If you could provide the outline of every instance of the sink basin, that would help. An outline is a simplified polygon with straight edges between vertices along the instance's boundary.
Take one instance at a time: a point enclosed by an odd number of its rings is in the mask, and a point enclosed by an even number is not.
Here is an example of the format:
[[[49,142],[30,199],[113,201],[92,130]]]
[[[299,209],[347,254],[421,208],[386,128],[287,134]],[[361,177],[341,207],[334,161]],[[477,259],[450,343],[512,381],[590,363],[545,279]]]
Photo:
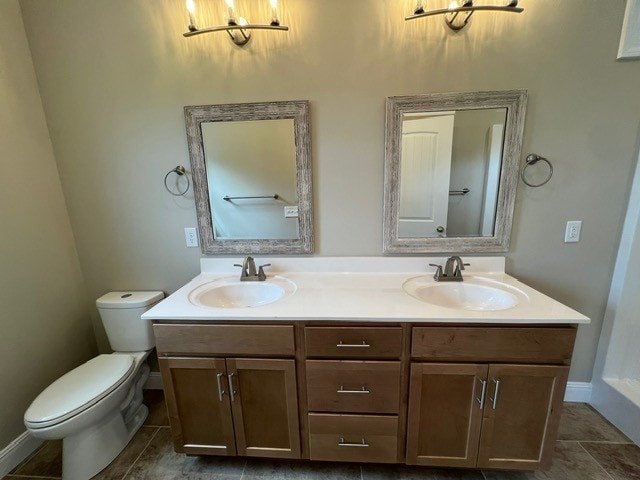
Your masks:
[[[203,307],[220,308],[251,308],[270,304],[294,293],[296,289],[296,285],[288,279],[278,276],[272,276],[265,281],[245,282],[238,281],[238,277],[227,277],[203,284],[191,291],[188,297],[192,304]]]
[[[417,277],[406,281],[402,288],[411,296],[426,303],[446,308],[485,311],[496,311],[505,310],[515,307],[523,300],[528,298],[525,293],[516,288],[501,282],[490,280],[483,281],[473,278],[462,282],[448,283],[438,283],[429,279],[429,277]]]

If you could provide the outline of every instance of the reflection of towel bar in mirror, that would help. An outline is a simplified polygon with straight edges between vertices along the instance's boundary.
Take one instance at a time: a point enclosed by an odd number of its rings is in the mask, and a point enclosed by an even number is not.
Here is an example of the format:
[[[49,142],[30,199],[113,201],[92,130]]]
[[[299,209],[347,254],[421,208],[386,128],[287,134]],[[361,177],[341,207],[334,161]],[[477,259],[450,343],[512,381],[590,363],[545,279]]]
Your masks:
[[[226,201],[229,201],[237,199],[279,199],[279,195],[277,194],[271,194],[273,195],[253,196],[234,196],[232,197],[227,195],[222,198]]]
[[[460,190],[450,190],[449,193],[450,196],[460,196],[465,195],[470,192],[470,189],[468,188],[464,188]]]

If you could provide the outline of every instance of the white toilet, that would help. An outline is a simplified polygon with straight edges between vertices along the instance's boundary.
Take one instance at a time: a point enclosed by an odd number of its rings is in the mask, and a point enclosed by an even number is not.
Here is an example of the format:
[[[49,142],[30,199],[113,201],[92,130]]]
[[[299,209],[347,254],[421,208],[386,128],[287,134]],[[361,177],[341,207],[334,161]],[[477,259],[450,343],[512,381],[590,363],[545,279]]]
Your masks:
[[[149,374],[149,368],[145,360],[155,345],[151,323],[140,318],[141,314],[165,297],[162,292],[148,292],[111,292],[99,298],[96,302],[105,330],[114,353],[99,355],[61,377],[44,390],[32,403],[25,413],[24,420],[26,427],[34,437],[45,439],[63,439],[63,479],[68,480],[88,480],[110,464],[124,448],[147,417],[148,409],[142,402],[142,388]]]

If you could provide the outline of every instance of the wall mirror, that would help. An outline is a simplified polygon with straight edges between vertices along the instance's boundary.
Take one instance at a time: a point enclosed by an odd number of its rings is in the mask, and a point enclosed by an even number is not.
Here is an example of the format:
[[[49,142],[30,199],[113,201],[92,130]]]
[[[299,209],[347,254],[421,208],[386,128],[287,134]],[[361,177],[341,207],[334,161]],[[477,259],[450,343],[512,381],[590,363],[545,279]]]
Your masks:
[[[386,112],[384,214],[383,248],[385,253],[503,252],[508,250],[516,191],[527,97],[526,90],[433,94],[428,95],[388,97]]]
[[[271,253],[294,254],[312,253],[313,249],[312,201],[309,120],[309,104],[305,100],[276,102],[196,106],[185,107],[185,117],[201,245],[203,254],[264,254]]]

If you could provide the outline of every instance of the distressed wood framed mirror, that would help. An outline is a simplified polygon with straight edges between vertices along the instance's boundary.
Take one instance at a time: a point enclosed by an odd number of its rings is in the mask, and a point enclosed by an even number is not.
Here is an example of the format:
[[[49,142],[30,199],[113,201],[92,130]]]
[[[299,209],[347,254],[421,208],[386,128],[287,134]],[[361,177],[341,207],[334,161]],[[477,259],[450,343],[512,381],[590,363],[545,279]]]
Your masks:
[[[312,189],[310,147],[309,104],[306,100],[275,102],[190,106],[184,109],[201,247],[204,254],[304,254],[313,252]]]
[[[388,253],[461,253],[506,252],[509,247],[527,100],[527,90],[510,90],[392,97],[387,98],[386,113],[383,252]]]

